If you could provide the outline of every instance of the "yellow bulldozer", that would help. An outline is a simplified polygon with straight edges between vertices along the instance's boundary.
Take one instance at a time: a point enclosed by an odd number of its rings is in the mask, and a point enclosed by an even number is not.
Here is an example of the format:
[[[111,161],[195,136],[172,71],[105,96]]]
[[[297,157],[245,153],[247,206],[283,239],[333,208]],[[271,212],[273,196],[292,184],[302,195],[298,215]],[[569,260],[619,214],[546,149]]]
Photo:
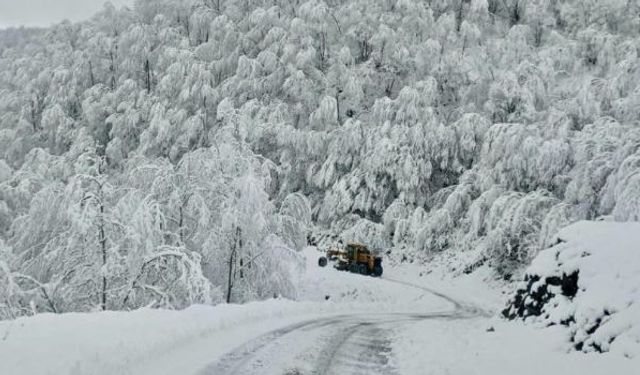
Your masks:
[[[326,255],[319,258],[318,263],[321,268],[327,266],[329,260],[335,261],[334,268],[364,275],[371,275],[379,278],[383,274],[382,257],[375,254],[364,245],[355,243],[348,243],[344,249],[336,248],[331,248],[327,250]]]

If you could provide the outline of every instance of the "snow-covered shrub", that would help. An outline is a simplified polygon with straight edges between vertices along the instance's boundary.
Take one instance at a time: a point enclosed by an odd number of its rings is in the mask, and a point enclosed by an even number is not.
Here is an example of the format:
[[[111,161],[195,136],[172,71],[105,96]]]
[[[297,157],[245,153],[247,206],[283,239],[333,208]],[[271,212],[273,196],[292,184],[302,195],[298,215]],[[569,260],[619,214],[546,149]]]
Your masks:
[[[545,249],[554,245],[557,239],[557,233],[566,226],[581,219],[585,218],[576,207],[565,203],[559,203],[552,207],[544,217],[541,224],[539,238],[538,242],[540,249]]]
[[[11,168],[4,160],[0,159],[0,183],[2,183],[10,179],[12,175],[13,170]]]
[[[21,315],[25,312],[21,310],[20,304],[16,302],[20,297],[15,292],[16,286],[10,266],[12,259],[11,249],[7,247],[4,241],[0,238],[0,320],[11,319]]]
[[[571,179],[567,186],[564,199],[568,203],[579,206],[588,214],[587,218],[592,219],[603,214],[608,214],[615,204],[613,199],[616,186],[612,179],[609,185],[602,206],[600,202],[603,198],[602,192],[611,174],[619,168],[626,155],[617,155],[624,149],[625,142],[634,132],[630,127],[624,126],[611,119],[603,119],[586,126],[576,136],[572,141],[574,150],[575,167],[570,173]]]
[[[494,203],[505,191],[494,187],[484,192],[476,199],[472,202],[460,223],[460,227],[462,234],[457,243],[461,251],[473,249],[477,246],[480,239],[485,237],[489,229],[488,224],[489,212]]]
[[[430,253],[443,251],[453,245],[458,240],[456,228],[471,204],[471,203],[477,196],[477,190],[474,185],[474,174],[468,174],[464,180],[449,194],[441,208],[430,212],[423,226],[417,234],[414,245],[417,248]]]
[[[635,152],[623,160],[616,171],[609,176],[603,190],[602,199],[600,203],[600,212],[612,213],[616,220],[623,221],[627,221],[631,220],[636,221],[640,221],[640,206],[638,190],[640,187],[640,157],[637,144],[632,142],[632,147],[626,147],[621,151],[616,152],[621,156],[629,152]]]
[[[311,212],[311,208],[308,201],[304,195],[298,193],[294,193],[286,197],[280,206],[278,219],[279,223],[278,233],[281,239],[285,241],[290,248],[300,251],[307,243],[307,237],[310,233],[312,225]]]
[[[382,220],[384,227],[385,233],[391,238],[398,239],[402,237],[398,230],[399,222],[401,219],[408,217],[411,209],[411,207],[405,203],[402,199],[397,199],[387,208],[383,216]]]
[[[280,206],[279,210],[280,214],[292,217],[303,225],[311,225],[311,209],[308,201],[306,197],[299,193],[294,193],[287,196],[283,201]]]
[[[417,207],[404,219],[397,220],[393,237],[393,245],[399,248],[413,248],[417,235],[424,227],[424,225],[427,219],[427,212],[421,207]]]
[[[572,164],[571,159],[571,150],[567,142],[561,139],[544,139],[543,134],[544,129],[538,125],[506,124],[497,124],[490,128],[486,137],[481,160],[484,166],[493,176],[497,183],[511,190],[527,192],[539,189],[545,189],[562,193],[562,184],[557,178],[567,173]]]
[[[452,213],[445,209],[439,209],[439,210],[430,212],[427,221],[420,231],[416,234],[415,244],[418,248],[428,253],[440,252],[450,247],[451,244],[449,236],[455,224]]]
[[[361,219],[356,222],[356,224],[341,233],[340,237],[344,243],[354,242],[364,244],[375,250],[381,251],[386,250],[389,246],[389,240],[384,230],[384,226],[380,224],[377,224],[365,219]]]
[[[530,261],[539,249],[539,233],[544,218],[551,207],[557,204],[557,200],[544,191],[538,191],[525,195],[518,193],[512,193],[496,199],[489,212],[487,237],[484,239],[486,252],[496,270],[501,274],[508,277],[521,265]]]

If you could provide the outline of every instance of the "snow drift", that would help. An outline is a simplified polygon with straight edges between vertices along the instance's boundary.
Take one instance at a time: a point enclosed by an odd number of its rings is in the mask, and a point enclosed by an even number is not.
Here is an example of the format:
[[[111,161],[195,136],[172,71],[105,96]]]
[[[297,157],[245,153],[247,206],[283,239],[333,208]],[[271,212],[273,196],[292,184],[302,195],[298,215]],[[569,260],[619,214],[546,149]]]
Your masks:
[[[251,331],[258,331],[261,326],[268,328],[286,316],[290,322],[307,317],[323,309],[314,303],[304,304],[275,299],[270,301],[255,302],[244,305],[221,305],[215,306],[195,305],[181,311],[145,308],[130,312],[119,312],[44,314],[0,322],[0,374],[94,374],[135,373],[136,366],[144,366],[144,362],[152,361],[193,342],[203,344],[199,339],[212,338],[207,346],[212,356],[219,352],[223,352],[249,338],[245,332],[231,330],[235,328],[252,327]],[[197,368],[198,364],[187,364]],[[236,343],[234,336],[241,339]]]
[[[587,352],[615,352],[630,358],[640,356],[640,252],[638,248],[640,241],[640,223],[632,222],[627,223],[582,221],[562,229],[558,236],[558,244],[540,253],[526,271],[524,282],[502,314],[511,319],[520,318],[547,326],[560,324],[569,327],[571,340],[575,349]]]

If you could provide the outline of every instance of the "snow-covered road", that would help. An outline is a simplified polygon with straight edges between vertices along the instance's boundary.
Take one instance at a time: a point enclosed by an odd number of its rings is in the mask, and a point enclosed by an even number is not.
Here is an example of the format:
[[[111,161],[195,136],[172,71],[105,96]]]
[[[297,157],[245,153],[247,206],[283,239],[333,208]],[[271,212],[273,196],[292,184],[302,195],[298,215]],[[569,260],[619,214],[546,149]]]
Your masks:
[[[247,343],[227,354],[200,373],[203,375],[262,374],[268,375],[299,374],[391,374],[398,373],[389,362],[392,330],[399,325],[430,319],[459,319],[464,316],[453,311],[429,314],[374,314],[361,316],[351,315],[334,316],[312,320],[273,331]]]
[[[328,375],[333,374],[397,374],[398,370],[390,363],[391,346],[393,332],[400,326],[427,320],[451,320],[472,318],[484,313],[481,309],[463,304],[446,295],[404,282],[392,280],[385,281],[428,292],[452,305],[449,310],[418,313],[365,313],[334,315],[310,320],[280,328],[267,333],[246,343],[225,355],[219,360],[202,371],[200,375],[238,375],[261,374],[267,375],[300,374]]]
[[[397,335],[398,328],[424,321],[447,321],[491,316],[488,312],[477,306],[457,299],[444,293],[402,280],[387,277],[375,281],[381,290],[397,290],[399,294],[409,297],[418,292],[420,296],[418,302],[423,302],[425,294],[429,296],[428,303],[421,306],[421,312],[416,312],[414,307],[413,312],[363,312],[335,315],[312,319],[273,330],[249,341],[229,352],[202,371],[199,375],[239,375],[262,374],[266,375],[299,374],[327,375],[336,374],[400,374],[399,370],[393,364],[391,359],[393,338]],[[344,274],[332,274],[333,270],[318,270],[316,276],[320,273],[343,279],[342,284],[347,284],[347,280],[366,285],[374,280],[356,275]],[[311,264],[314,253],[308,251],[307,256]],[[389,309],[389,304],[380,305],[380,310]],[[325,280],[325,286],[332,284]],[[432,302],[440,299],[436,305]]]
[[[361,317],[344,315],[311,320],[273,331],[249,342],[224,356],[217,362],[205,369],[201,374],[279,374],[326,374],[339,373],[343,374],[376,373],[384,374],[391,373],[387,355],[391,350],[387,331],[384,326],[385,323],[393,322],[392,317],[376,316]]]

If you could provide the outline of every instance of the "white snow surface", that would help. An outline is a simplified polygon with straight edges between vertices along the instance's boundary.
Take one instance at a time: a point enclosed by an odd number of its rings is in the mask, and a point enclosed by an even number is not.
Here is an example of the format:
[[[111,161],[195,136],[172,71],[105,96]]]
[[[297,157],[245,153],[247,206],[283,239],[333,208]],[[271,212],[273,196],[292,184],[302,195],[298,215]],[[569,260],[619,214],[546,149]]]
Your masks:
[[[404,265],[393,267],[387,265],[382,280],[316,267],[318,252],[312,248],[306,248],[307,267],[299,292],[298,301],[275,299],[241,305],[196,306],[180,311],[145,309],[128,312],[107,312],[57,315],[45,314],[0,323],[0,374],[24,375],[57,374],[196,374],[242,344],[271,331],[300,322],[347,314],[356,318],[360,315],[399,312],[439,313],[455,310],[449,297],[465,306],[474,306],[485,313],[469,318],[418,321],[388,326],[391,333],[390,362],[397,374],[579,374],[583,375],[613,373],[625,375],[637,374],[638,361],[610,353],[602,354],[567,353],[566,344],[559,328],[541,330],[515,322],[505,322],[490,315],[498,309],[503,298],[500,288],[487,288],[491,283],[489,270],[482,269],[470,275],[455,277],[433,268],[427,275],[423,267]],[[296,357],[293,352],[284,352],[274,362],[293,361]],[[312,342],[304,343],[304,336],[299,336],[299,350],[318,347]],[[444,293],[444,299],[422,288]],[[289,351],[296,351],[295,347],[283,345]],[[490,326],[495,332],[486,332]]]
[[[564,333],[560,327],[543,330],[528,326],[483,318],[477,318],[455,322],[423,321],[399,331],[394,346],[394,352],[399,374],[426,375],[583,375],[603,375],[612,374],[637,375],[640,362],[606,354],[585,354],[577,352],[567,353],[564,347]]]
[[[46,314],[0,322],[0,374],[30,375],[45,374],[154,374],[195,373],[224,353],[252,338],[286,325],[333,314],[352,313],[423,311],[426,305],[430,311],[446,311],[452,309],[449,302],[418,289],[377,279],[317,267],[317,258],[322,254],[313,248],[306,248],[307,261],[305,275],[301,282],[299,301],[276,299],[242,305],[193,306],[181,311],[146,309],[127,312],[73,313],[60,315]]]
[[[429,286],[469,305],[481,308],[490,314],[463,320],[445,321],[427,320],[399,328],[393,343],[393,360],[399,374],[424,375],[541,375],[605,375],[612,374],[637,375],[640,367],[640,358],[629,358],[614,352],[600,354],[575,352],[568,346],[565,328],[560,326],[542,328],[534,324],[524,324],[520,321],[507,321],[496,315],[504,306],[504,302],[515,286],[496,278],[492,270],[485,266],[468,275],[453,270],[457,258],[465,257],[444,254],[443,258],[435,260],[436,267],[432,268],[416,265],[407,265],[395,268],[387,273],[388,277],[401,278],[413,284]]]
[[[603,350],[629,357],[640,357],[640,247],[640,223],[633,222],[583,221],[568,226],[557,235],[561,243],[540,253],[526,271],[531,275],[538,275],[543,279],[547,277],[568,275],[578,270],[578,292],[571,301],[558,293],[545,307],[545,314],[532,320],[544,324],[557,323],[573,315],[575,322],[571,330],[577,341],[584,342],[584,350],[593,350],[593,343]]]

